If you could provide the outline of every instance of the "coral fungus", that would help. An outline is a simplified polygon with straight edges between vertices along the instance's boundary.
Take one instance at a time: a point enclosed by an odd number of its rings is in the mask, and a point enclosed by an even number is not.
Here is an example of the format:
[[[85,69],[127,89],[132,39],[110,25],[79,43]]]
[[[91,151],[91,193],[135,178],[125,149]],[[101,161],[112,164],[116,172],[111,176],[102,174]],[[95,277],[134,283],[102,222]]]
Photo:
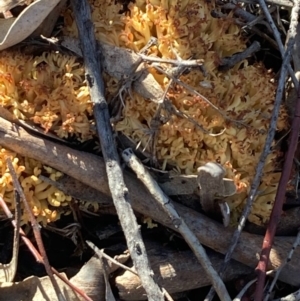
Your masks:
[[[168,165],[185,174],[195,174],[199,166],[211,161],[221,163],[227,171],[226,177],[234,180],[237,187],[237,194],[226,199],[236,217],[240,211],[248,193],[264,143],[273,107],[275,85],[272,73],[259,63],[251,65],[245,60],[227,71],[219,71],[218,66],[223,58],[244,50],[247,45],[238,26],[234,24],[232,17],[214,18],[211,13],[213,9],[217,10],[213,3],[202,0],[139,0],[128,5],[129,13],[120,13],[122,6],[110,0],[104,1],[90,1],[92,6],[92,15],[97,39],[108,44],[131,49],[137,52],[143,48],[152,36],[157,38],[158,44],[148,49],[148,55],[168,59],[176,59],[176,55],[184,59],[203,59],[206,74],[195,68],[179,78],[200,94],[196,95],[177,84],[173,84],[167,94],[168,99],[176,109],[191,118],[207,131],[202,131],[188,119],[170,112],[165,107],[162,111],[165,121],[159,128],[156,141],[155,154],[163,168]],[[34,121],[46,130],[55,132],[59,137],[66,138],[73,136],[82,141],[92,137],[90,126],[92,109],[82,67],[74,58],[55,53],[44,54],[34,58],[15,53],[2,52],[0,58],[0,104],[10,110],[17,118]],[[38,169],[29,170],[27,166],[32,160],[25,158],[20,165],[13,155],[22,184],[31,201],[36,214],[50,220],[57,218],[60,207],[69,199],[38,180],[37,175],[43,168],[36,162]],[[126,98],[121,120],[115,126],[116,130],[124,133],[145,148],[149,146],[148,142],[153,131],[151,124],[159,105],[134,93]],[[258,224],[266,222],[269,217],[277,187],[279,173],[275,171],[275,164],[279,154],[274,150],[268,156],[261,185],[249,219]],[[66,10],[64,14],[65,23],[64,34],[75,38],[77,31],[71,10]],[[12,186],[5,166],[1,170],[2,195],[11,201]],[[168,77],[159,73],[148,64],[149,70],[164,90],[170,81]],[[106,80],[107,94],[118,92],[115,80],[105,76]],[[282,107],[277,130],[284,130],[287,125],[286,111]],[[206,99],[225,113],[227,118],[206,102]],[[47,211],[48,206],[58,209]],[[163,63],[162,68],[169,67]]]

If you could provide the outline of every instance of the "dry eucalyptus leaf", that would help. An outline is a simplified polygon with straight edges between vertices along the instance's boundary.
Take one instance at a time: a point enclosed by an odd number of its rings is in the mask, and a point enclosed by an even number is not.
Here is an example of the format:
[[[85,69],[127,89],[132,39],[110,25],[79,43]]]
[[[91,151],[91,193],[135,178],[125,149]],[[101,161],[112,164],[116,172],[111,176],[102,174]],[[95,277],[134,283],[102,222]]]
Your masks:
[[[33,33],[31,36],[32,37],[36,37],[40,36],[51,37],[54,28],[55,28],[58,19],[61,14],[61,13],[67,2],[67,0],[60,0],[60,1],[56,6],[44,20],[37,28]]]
[[[30,2],[27,0],[0,0],[0,12],[5,12],[17,6],[21,5],[28,4],[27,2]]]
[[[36,301],[49,300],[54,301],[58,300],[49,277],[47,276],[41,278],[34,276],[25,279],[21,282],[11,283],[13,282],[0,283],[1,294],[0,295],[0,301],[8,301],[6,300],[15,301]],[[71,301],[78,301],[81,299],[73,292],[74,291],[55,275],[56,280],[66,300]],[[67,277],[63,273],[61,275]]]
[[[105,283],[103,272],[103,266],[97,255],[94,255],[80,270],[75,276],[70,279],[71,283],[76,286],[82,290],[94,301],[100,301],[105,300],[105,292],[106,288]],[[129,259],[129,254],[122,254],[113,258],[121,263],[125,263]],[[115,264],[108,261],[107,272],[109,274],[117,270],[119,267]]]
[[[52,1],[44,0],[37,0],[25,8],[17,18],[4,19],[0,21],[0,50],[3,50],[17,44],[22,41],[35,31],[35,30],[55,7],[61,0],[50,0]]]

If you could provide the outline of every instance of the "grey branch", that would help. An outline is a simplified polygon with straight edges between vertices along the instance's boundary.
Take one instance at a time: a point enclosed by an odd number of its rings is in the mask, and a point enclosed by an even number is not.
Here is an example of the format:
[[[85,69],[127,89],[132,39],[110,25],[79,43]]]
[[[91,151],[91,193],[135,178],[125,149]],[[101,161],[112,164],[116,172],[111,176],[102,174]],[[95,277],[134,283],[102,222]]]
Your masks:
[[[220,299],[226,301],[230,301],[231,299],[223,282],[220,278],[218,274],[213,267],[204,249],[195,235],[190,229],[185,222],[179,215],[176,210],[171,201],[164,193],[139,160],[134,154],[131,149],[127,149],[122,152],[122,156],[124,160],[128,165],[137,175],[137,176],[143,183],[168,216],[170,217],[174,226],[183,237],[192,250],[206,272],[212,283],[217,292]]]
[[[249,57],[254,53],[260,50],[260,43],[256,41],[254,41],[247,49],[239,53],[237,53],[228,58],[222,58],[219,67],[220,70],[225,71],[230,69],[238,63],[244,60]]]
[[[97,45],[94,34],[89,5],[86,0],[73,0],[71,2],[77,25],[80,39],[85,66],[87,83],[89,87],[91,98],[94,105],[94,115],[96,122],[97,129],[105,162],[109,188],[111,193],[116,210],[125,236],[132,260],[141,279],[142,284],[146,291],[149,300],[160,301],[164,301],[163,293],[154,280],[153,273],[150,267],[146,252],[145,246],[143,242],[138,224],[130,203],[128,190],[125,184],[114,139],[110,122],[110,118],[107,104],[104,95],[104,85],[103,80],[100,75],[101,69],[100,61],[97,57]]]

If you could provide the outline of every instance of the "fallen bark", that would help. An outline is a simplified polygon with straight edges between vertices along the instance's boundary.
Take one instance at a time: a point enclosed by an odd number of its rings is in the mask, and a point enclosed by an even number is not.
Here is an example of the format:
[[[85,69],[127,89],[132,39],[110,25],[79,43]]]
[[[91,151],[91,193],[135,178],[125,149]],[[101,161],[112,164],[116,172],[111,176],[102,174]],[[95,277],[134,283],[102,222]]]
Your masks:
[[[210,285],[211,283],[204,270],[197,260],[194,254],[190,251],[177,251],[167,248],[162,248],[158,244],[152,243],[146,241],[147,252],[151,267],[157,277],[158,283],[167,290],[170,294],[179,292],[183,292],[205,286]],[[120,275],[115,278],[115,284],[118,289],[119,297],[123,300],[146,300],[146,295],[138,276],[135,275],[128,271],[123,271]],[[250,273],[252,269],[244,265],[233,260],[228,267],[223,281],[228,281]],[[216,270],[221,267],[223,260],[223,256],[212,251],[207,253],[213,266]]]
[[[27,156],[39,160],[45,164],[57,169],[89,186],[94,188],[109,196],[110,194],[103,159],[94,155],[71,149],[71,148],[31,135],[19,126],[0,118],[0,145],[16,152],[23,156]],[[188,225],[194,232],[201,243],[223,254],[227,251],[228,245],[234,229],[225,228],[220,224],[195,211],[175,203],[175,208]],[[152,218],[156,221],[176,231],[176,229],[169,218],[165,214],[160,206],[156,204],[152,197],[134,175],[126,172],[124,174],[127,187],[128,187],[134,210]],[[243,233],[235,251],[233,255],[234,259],[247,265],[253,268],[257,265],[257,256],[260,252],[263,237],[247,233]],[[268,269],[273,269],[279,267],[284,262],[287,255],[292,246],[294,239],[293,237],[276,237],[274,244],[271,251]],[[299,276],[300,268],[300,249],[296,249],[292,261],[287,264],[281,273],[280,280],[295,286],[300,285],[300,280]]]
[[[20,301],[18,300],[27,301],[31,301],[50,300],[54,301],[58,300],[56,296],[57,296],[49,279],[49,276],[42,277],[40,278],[36,276],[32,276],[27,278],[20,282],[16,282],[14,283],[10,282],[0,283],[1,294],[0,295],[0,301],[8,301],[6,300],[15,301]],[[68,301],[82,301],[74,292],[71,288],[55,275],[55,278],[60,288],[64,293]],[[62,276],[66,276],[63,273]]]
[[[100,48],[103,70],[116,79],[121,80],[124,78],[132,76],[132,67],[140,58],[138,54],[131,50],[118,47],[110,45],[103,43],[98,43],[98,47]],[[138,70],[141,72],[138,78],[132,82],[132,87],[134,91],[142,96],[146,99],[148,99],[156,103],[161,103],[163,98],[164,92],[161,86],[157,82],[147,68],[142,70],[139,68]],[[64,37],[62,41],[61,40],[61,45],[76,54],[80,57],[82,57],[79,40],[72,38],[68,37]]]

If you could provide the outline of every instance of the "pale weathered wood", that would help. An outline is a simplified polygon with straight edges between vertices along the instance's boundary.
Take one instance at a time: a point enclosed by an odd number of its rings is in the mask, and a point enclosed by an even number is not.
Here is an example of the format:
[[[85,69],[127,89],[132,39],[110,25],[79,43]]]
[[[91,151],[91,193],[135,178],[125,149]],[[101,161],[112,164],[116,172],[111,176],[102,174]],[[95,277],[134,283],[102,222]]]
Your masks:
[[[75,150],[65,146],[33,136],[20,127],[0,118],[0,145],[4,147],[12,150],[22,155],[37,159],[90,186],[108,195],[110,194],[107,181],[103,159],[94,155]],[[219,252],[224,254],[227,250],[233,231],[232,229],[225,228],[220,224],[195,211],[178,204],[175,204],[176,209],[181,216],[192,230],[194,231],[201,243]],[[169,218],[165,215],[163,211],[155,202],[147,191],[134,175],[125,172],[125,181],[128,187],[134,210],[151,217],[156,221],[176,231]],[[261,236],[245,233],[243,233],[232,258],[254,268],[257,263],[257,256],[261,250],[262,240]],[[269,267],[270,269],[278,267],[284,260],[294,241],[294,237],[276,237],[271,253]],[[296,286],[300,284],[300,248],[295,251],[292,261],[288,263],[281,273],[280,279],[285,282]]]
[[[152,242],[145,242],[147,249],[148,257],[150,261],[152,269],[157,277],[158,283],[170,293],[182,292],[205,286],[212,284],[211,283],[204,270],[197,260],[197,259],[191,251],[176,251],[166,247],[164,249],[159,245]],[[128,271],[122,271],[119,276],[116,277],[115,281],[119,295],[122,300],[141,300],[146,299],[145,292],[142,287],[138,277]],[[226,271],[224,281],[228,281],[250,273],[252,269],[244,265],[233,260]],[[211,251],[207,253],[213,265],[216,270],[220,268],[223,261],[223,256]]]

